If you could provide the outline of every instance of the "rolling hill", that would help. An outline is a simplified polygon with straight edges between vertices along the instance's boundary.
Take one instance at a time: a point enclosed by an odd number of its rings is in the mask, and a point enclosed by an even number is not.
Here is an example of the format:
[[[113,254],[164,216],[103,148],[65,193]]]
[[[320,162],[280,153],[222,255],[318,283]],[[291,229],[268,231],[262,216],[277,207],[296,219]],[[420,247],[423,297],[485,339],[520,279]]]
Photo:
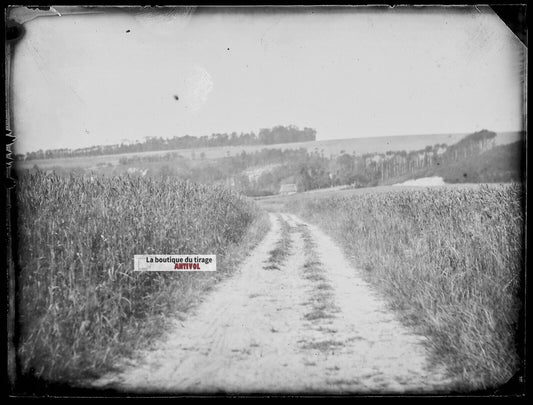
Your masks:
[[[407,152],[422,149],[429,145],[445,143],[449,145],[456,143],[469,134],[437,134],[435,135],[414,135],[343,139],[263,145],[214,147],[191,149],[182,149],[133,153],[70,158],[48,159],[37,159],[17,162],[19,168],[28,169],[35,166],[44,169],[60,166],[66,168],[81,168],[85,169],[105,165],[118,165],[120,159],[133,157],[162,156],[171,153],[176,153],[187,159],[197,160],[204,159],[216,159],[231,156],[235,156],[243,152],[252,153],[266,149],[290,149],[294,150],[302,148],[310,152],[322,153],[327,157],[339,155],[343,151],[349,154],[354,152],[358,155],[369,153],[384,153],[388,151],[396,151],[403,150]],[[521,132],[502,132],[497,134],[495,141],[496,145],[503,145],[521,140]]]

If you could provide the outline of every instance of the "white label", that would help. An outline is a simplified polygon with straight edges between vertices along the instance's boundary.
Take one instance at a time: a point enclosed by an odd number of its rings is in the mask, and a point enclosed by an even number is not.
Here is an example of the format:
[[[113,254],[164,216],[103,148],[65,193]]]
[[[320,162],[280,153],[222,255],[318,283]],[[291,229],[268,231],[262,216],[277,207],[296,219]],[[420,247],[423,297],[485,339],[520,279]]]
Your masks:
[[[216,271],[216,255],[134,255],[134,271],[163,271],[176,272],[180,271],[193,272]]]

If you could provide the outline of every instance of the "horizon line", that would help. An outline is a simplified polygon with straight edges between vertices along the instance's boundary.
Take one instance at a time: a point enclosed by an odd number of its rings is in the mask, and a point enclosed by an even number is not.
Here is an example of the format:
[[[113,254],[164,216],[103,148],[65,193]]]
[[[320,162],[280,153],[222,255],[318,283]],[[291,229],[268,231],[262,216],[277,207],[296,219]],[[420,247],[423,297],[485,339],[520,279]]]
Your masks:
[[[311,142],[331,142],[344,140],[357,139],[363,140],[366,139],[385,138],[398,137],[439,136],[467,135],[482,131],[484,130],[498,134],[509,133],[525,133],[525,129],[517,130],[513,130],[495,131],[485,128],[477,131],[459,132],[430,133],[415,134],[395,134],[371,136],[357,136],[346,138],[322,139],[316,139],[313,141],[288,142],[273,144],[243,145],[245,144],[235,145],[207,146],[191,148],[171,149],[164,149],[148,151],[142,151],[145,152],[170,151],[175,150],[189,150],[213,148],[235,147],[254,146],[264,146],[279,145],[301,143],[303,144]],[[64,148],[42,149],[15,153],[16,147],[16,138],[14,140],[12,154],[23,154],[34,153],[40,151],[51,151],[65,149],[73,151],[81,149],[92,148],[102,146],[111,146],[120,145],[124,143],[94,144],[89,146],[73,148],[63,147]],[[185,134],[180,137],[189,136],[195,138],[199,138],[207,135],[196,136]],[[171,139],[175,137],[161,138],[164,139]],[[239,133],[247,133],[242,131]],[[136,141],[128,141],[132,143]],[[125,152],[129,154],[133,152]]]

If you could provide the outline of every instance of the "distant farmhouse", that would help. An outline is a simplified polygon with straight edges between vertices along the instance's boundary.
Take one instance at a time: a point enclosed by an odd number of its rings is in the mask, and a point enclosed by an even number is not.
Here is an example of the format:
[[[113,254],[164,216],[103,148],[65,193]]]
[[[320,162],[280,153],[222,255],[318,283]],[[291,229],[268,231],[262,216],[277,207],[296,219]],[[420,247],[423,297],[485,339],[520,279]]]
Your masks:
[[[280,194],[285,195],[289,195],[294,194],[297,192],[297,188],[296,184],[290,183],[292,184],[282,184],[280,188]]]

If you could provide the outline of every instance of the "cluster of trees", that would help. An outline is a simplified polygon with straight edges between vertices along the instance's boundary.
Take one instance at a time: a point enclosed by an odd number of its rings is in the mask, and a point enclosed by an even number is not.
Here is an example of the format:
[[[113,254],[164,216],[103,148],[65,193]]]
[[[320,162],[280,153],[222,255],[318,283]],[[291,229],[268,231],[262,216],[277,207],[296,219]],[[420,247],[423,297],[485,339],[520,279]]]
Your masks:
[[[351,185],[357,187],[365,187],[402,181],[411,178],[439,175],[449,182],[466,181],[506,181],[520,178],[520,166],[519,159],[510,157],[510,153],[519,150],[520,144],[513,149],[494,147],[495,133],[485,130],[469,135],[454,145],[438,144],[416,151],[390,151],[383,154],[378,153],[358,155],[354,152],[350,154],[343,151],[337,155],[325,156],[323,151],[311,151],[304,148],[294,149],[268,148],[248,153],[243,151],[239,154],[216,159],[188,159],[176,152],[168,152],[163,155],[152,155],[123,157],[114,169],[105,168],[104,172],[111,175],[136,168],[150,176],[161,177],[177,177],[207,184],[224,184],[246,195],[255,196],[277,194],[284,183],[295,183],[300,191],[304,191],[342,185]],[[518,162],[513,167],[509,166],[509,161]]]
[[[448,183],[461,183],[466,182],[470,183],[485,182],[520,182],[524,181],[525,169],[525,151],[523,142],[518,141],[510,144],[496,146],[485,152],[474,157],[460,160],[456,162],[442,164],[438,166],[434,166],[423,173],[424,177],[429,176],[440,176]]]
[[[174,160],[178,158],[182,158],[183,156],[177,152],[169,152],[162,155],[151,155],[145,156],[139,155],[135,155],[127,157],[123,157],[119,159],[119,164],[124,165],[135,164],[143,162],[154,162],[169,161]]]
[[[494,140],[497,133],[487,130],[482,130],[465,137],[455,144],[449,146],[445,144],[436,144],[417,151],[412,151],[408,153],[405,151],[390,151],[383,154],[371,154],[363,155],[365,171],[371,178],[378,179],[384,181],[407,175],[412,175],[418,172],[425,171],[435,166],[448,165],[454,162],[475,157],[488,150],[494,147]]]
[[[307,142],[316,140],[316,130],[306,127],[302,129],[292,125],[261,129],[258,134],[253,132],[247,133],[215,133],[210,136],[195,137],[187,135],[165,139],[161,137],[146,137],[144,142],[128,143],[122,143],[118,145],[102,145],[85,148],[73,149],[66,149],[40,150],[23,155],[19,154],[15,157],[19,160],[50,159],[54,158],[77,157],[155,151],[160,151],[178,149],[187,149],[209,147],[253,145],[265,145],[296,142]]]
[[[272,169],[264,172],[255,179],[251,179],[245,174],[241,172],[233,178],[233,182],[232,186],[245,195],[254,196],[278,194],[281,184],[286,183],[292,183],[296,184],[298,189],[303,191],[308,190],[330,187],[332,183],[329,170],[330,159],[313,152],[311,153],[304,149],[299,149],[287,154],[284,151],[278,150],[279,154],[283,156],[279,161],[279,165]]]
[[[481,155],[494,147],[495,132],[483,130],[467,136],[457,143],[449,146],[445,144],[436,144],[417,151],[390,151],[383,154],[376,153],[360,155],[348,154],[343,151],[337,156],[326,157],[317,151],[309,152],[304,149],[292,152],[276,150],[271,150],[259,153],[253,156],[241,157],[241,161],[246,161],[240,168],[250,165],[264,165],[275,162],[283,164],[274,170],[264,173],[255,182],[244,179],[242,175],[237,178],[235,185],[241,192],[251,195],[262,194],[266,192],[276,193],[283,182],[291,182],[297,184],[299,190],[303,191],[341,185],[352,185],[358,187],[374,186],[392,179],[424,173],[433,168],[442,168],[456,166],[461,162],[477,159]]]
[[[352,185],[358,187],[374,186],[382,182],[428,172],[430,168],[447,167],[460,161],[470,160],[493,147],[495,133],[485,130],[469,135],[454,145],[438,144],[415,151],[390,151],[383,154],[379,153],[359,155],[342,152],[336,156],[326,156],[317,150],[309,151],[305,148],[293,149],[264,149],[250,153],[242,151],[239,155],[225,157],[215,160],[205,160],[200,164],[184,159],[175,152],[160,156],[133,157],[121,159],[121,164],[156,163],[151,169],[151,174],[183,177],[197,182],[213,184],[224,184],[250,196],[277,194],[282,183],[295,183],[300,191],[343,185]],[[271,166],[270,170],[266,170],[257,176],[251,176],[247,174],[250,168],[259,168]]]
[[[298,142],[307,142],[316,140],[316,130],[305,127],[301,130],[294,126],[290,125],[291,126],[279,126],[269,129],[262,129],[260,130],[256,140],[257,144],[263,144],[265,145]]]
[[[148,175],[159,177],[165,177],[172,176],[207,184],[224,184],[236,189],[246,195],[255,195],[276,194],[279,190],[280,184],[292,176],[302,190],[326,187],[330,186],[329,169],[330,160],[315,152],[309,153],[305,148],[293,149],[265,149],[248,153],[242,151],[239,155],[225,157],[214,160],[192,160],[184,158],[177,153],[173,152],[158,156],[134,156],[121,158],[115,171],[124,172],[130,167],[148,169]],[[256,178],[251,178],[246,172],[251,168],[263,167],[272,166],[272,170],[267,170]]]

